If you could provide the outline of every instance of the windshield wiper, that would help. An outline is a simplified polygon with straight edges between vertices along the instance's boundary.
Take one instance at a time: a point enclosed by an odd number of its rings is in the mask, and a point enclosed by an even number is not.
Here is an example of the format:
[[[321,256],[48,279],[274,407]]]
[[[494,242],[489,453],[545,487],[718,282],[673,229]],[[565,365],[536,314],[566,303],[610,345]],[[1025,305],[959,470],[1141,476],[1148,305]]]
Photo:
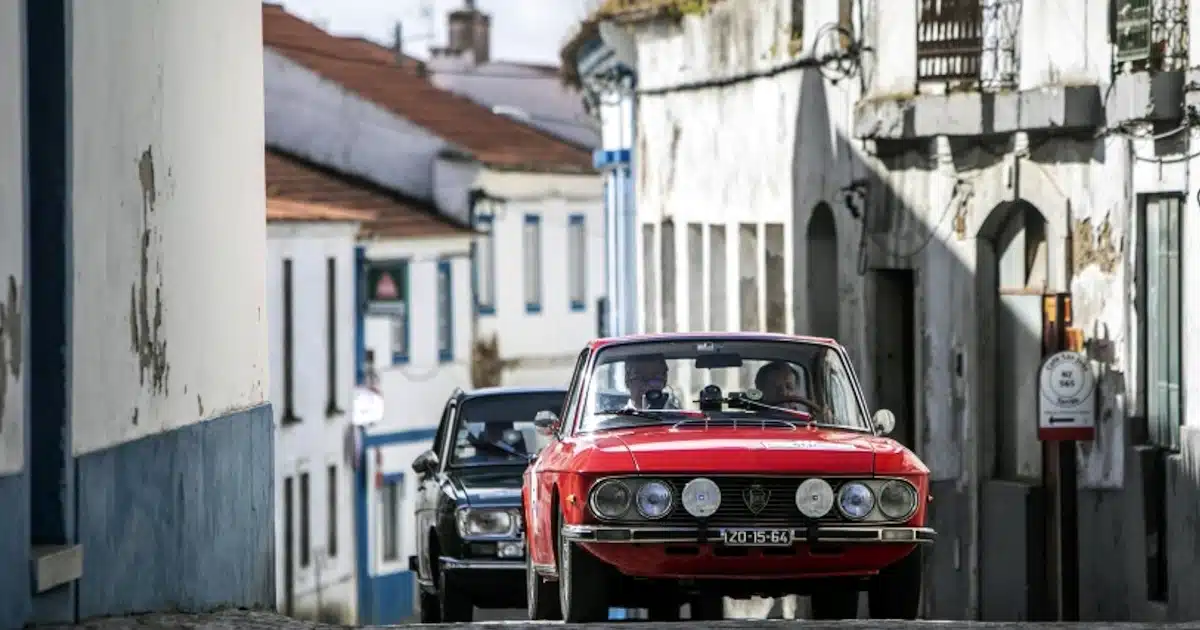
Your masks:
[[[601,410],[594,413],[594,415],[608,415],[633,417],[658,421],[664,420],[658,413],[671,410],[644,410],[624,407],[624,408],[611,409]]]
[[[529,461],[533,458],[530,454],[521,452],[504,443],[487,441],[468,434],[468,441],[474,446],[478,447],[489,448],[498,453],[519,457]]]

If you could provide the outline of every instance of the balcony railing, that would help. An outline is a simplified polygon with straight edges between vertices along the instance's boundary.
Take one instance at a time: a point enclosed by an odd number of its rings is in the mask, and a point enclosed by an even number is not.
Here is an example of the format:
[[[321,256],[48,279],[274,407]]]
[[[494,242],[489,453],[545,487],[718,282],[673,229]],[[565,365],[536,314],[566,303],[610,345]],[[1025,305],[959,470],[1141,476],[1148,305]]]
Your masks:
[[[982,89],[991,91],[1012,88],[1017,83],[1019,64],[1017,45],[1020,20],[1020,0],[921,0],[917,42],[918,78],[923,83],[940,82],[950,89]]]
[[[1188,0],[1118,0],[1113,16],[1113,38],[1116,50],[1114,60],[1118,71],[1166,71],[1187,69],[1188,61]]]

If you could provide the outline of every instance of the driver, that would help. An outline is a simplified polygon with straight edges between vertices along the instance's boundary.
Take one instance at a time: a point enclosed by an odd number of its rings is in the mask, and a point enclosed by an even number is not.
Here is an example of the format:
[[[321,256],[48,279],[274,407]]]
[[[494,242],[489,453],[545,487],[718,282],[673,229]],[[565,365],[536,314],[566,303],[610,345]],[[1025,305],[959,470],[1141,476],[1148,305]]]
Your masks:
[[[758,370],[755,377],[755,387],[763,393],[762,403],[792,410],[805,411],[805,406],[793,399],[803,397],[805,393],[801,386],[800,376],[796,368],[786,361],[775,361],[765,365]]]
[[[626,408],[671,409],[680,409],[678,401],[671,395],[664,391],[667,387],[668,367],[666,359],[659,355],[643,355],[630,358],[625,363],[625,384],[631,396]],[[648,400],[647,394],[652,394]]]

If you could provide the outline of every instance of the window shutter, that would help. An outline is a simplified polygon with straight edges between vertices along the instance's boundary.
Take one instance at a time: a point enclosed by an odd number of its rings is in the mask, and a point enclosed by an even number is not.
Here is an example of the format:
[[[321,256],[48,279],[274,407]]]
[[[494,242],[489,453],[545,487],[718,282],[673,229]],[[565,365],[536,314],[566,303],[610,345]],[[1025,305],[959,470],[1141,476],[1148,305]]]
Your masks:
[[[1151,18],[1152,10],[1150,0],[1116,0],[1113,14],[1114,26],[1115,62],[1119,64],[1149,59],[1151,52]]]

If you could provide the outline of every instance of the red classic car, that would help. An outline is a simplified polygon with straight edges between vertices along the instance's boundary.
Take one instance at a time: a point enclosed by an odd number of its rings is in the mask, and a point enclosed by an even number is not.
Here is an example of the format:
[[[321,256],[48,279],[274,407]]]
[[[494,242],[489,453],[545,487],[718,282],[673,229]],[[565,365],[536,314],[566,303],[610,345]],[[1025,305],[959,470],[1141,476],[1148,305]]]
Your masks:
[[[721,619],[724,597],[811,595],[814,618],[856,618],[860,591],[866,591],[872,618],[913,619],[917,614],[922,568],[919,547],[933,541],[936,533],[925,526],[929,471],[911,451],[885,435],[894,428],[895,416],[883,409],[870,416],[855,374],[843,348],[835,340],[759,333],[681,333],[594,340],[578,357],[563,409],[538,413],[534,423],[551,439],[524,473],[522,499],[526,545],[527,604],[530,618],[582,622],[607,620],[610,607],[647,609],[651,620],[677,620],[685,603],[692,619]]]

